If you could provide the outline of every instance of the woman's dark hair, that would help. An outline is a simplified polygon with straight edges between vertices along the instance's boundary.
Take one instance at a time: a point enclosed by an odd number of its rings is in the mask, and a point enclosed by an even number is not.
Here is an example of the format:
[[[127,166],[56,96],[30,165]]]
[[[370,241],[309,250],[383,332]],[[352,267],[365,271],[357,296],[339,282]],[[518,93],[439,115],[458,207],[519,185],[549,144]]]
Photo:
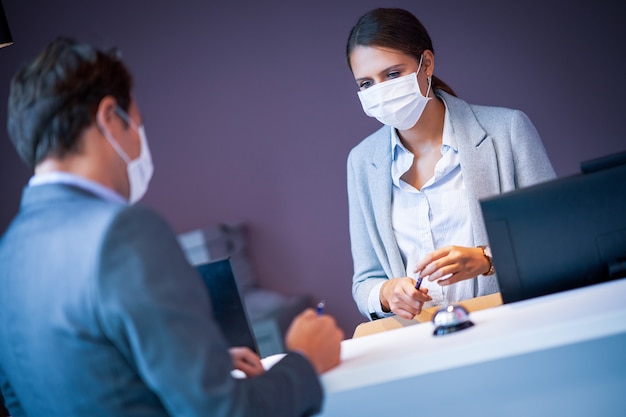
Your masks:
[[[94,122],[99,103],[106,96],[114,96],[119,106],[126,111],[130,104],[132,84],[132,78],[129,72],[115,51],[103,52],[88,44],[77,42],[71,39],[59,38],[48,45],[39,56],[29,63],[24,64],[14,76],[11,83],[8,106],[8,133],[20,157],[32,168],[48,156],[53,155],[62,158],[67,154],[79,151],[79,138],[83,130]]]
[[[397,8],[377,8],[362,16],[351,30],[348,39],[346,49],[346,57],[351,71],[350,55],[357,46],[371,46],[391,48],[413,57],[418,61],[425,50],[429,50],[434,53],[432,41],[427,31],[420,21],[412,14],[405,10]],[[432,75],[432,89],[440,89],[452,95],[456,96],[453,90],[440,79]]]

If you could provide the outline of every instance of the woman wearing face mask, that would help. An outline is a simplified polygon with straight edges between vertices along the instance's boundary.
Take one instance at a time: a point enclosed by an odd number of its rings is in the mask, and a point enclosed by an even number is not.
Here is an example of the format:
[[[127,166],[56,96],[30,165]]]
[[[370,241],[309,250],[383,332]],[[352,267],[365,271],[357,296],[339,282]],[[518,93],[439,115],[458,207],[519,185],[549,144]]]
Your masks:
[[[435,58],[432,42],[426,30],[416,17],[403,9],[376,9],[362,16],[350,32],[347,44],[347,61],[359,88],[358,96],[366,114],[379,120],[384,126],[365,139],[350,152],[347,167],[351,243],[354,265],[353,296],[361,313],[372,319],[394,314],[411,319],[424,308],[497,292],[498,288],[478,199],[555,178],[555,174],[536,130],[526,115],[518,110],[472,105],[456,97],[453,90],[435,76]],[[422,277],[421,287],[416,289],[416,277]]]

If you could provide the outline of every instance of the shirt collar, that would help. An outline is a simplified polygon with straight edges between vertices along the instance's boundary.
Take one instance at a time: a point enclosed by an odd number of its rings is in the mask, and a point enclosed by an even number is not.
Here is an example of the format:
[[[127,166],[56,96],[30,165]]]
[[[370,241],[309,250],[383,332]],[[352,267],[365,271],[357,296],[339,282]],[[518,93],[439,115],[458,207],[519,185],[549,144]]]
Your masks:
[[[64,184],[74,186],[92,193],[105,200],[112,202],[124,204],[128,204],[127,200],[122,196],[116,192],[96,182],[75,174],[64,172],[56,171],[43,174],[37,174],[30,178],[28,185],[31,186],[37,186],[47,184]]]

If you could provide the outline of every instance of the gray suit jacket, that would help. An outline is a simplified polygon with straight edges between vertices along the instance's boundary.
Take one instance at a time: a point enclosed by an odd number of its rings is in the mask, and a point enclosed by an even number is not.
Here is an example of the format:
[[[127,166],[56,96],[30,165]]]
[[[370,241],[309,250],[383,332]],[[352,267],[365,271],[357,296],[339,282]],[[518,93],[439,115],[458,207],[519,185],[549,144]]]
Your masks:
[[[19,212],[0,242],[0,386],[13,416],[167,416],[295,416],[312,414],[321,408],[322,392],[318,377],[309,362],[298,353],[291,353],[264,375],[256,378],[238,380],[230,377],[231,363],[226,342],[212,317],[207,290],[199,276],[186,260],[173,233],[161,218],[144,208],[110,203],[73,187],[57,184],[26,187]]]
[[[540,136],[526,115],[520,111],[502,108],[471,105],[438,89],[435,93],[445,102],[456,137],[462,172],[467,192],[476,245],[488,244],[486,232],[479,203],[479,199],[555,178],[555,174],[541,141]],[[386,279],[405,276],[406,272],[392,228],[391,219],[391,201],[392,195],[390,126],[384,126],[352,149],[348,158],[347,168],[351,247],[354,265],[353,286],[353,296],[361,313],[370,319],[367,300],[373,287]],[[474,287],[474,296],[486,295],[498,291],[496,276],[475,278]]]

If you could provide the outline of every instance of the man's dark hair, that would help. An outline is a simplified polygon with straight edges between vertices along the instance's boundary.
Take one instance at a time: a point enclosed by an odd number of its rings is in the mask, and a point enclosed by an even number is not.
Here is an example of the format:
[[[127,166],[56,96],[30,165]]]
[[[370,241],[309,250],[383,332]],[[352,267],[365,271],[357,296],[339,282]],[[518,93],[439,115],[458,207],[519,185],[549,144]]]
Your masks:
[[[66,154],[79,152],[79,138],[83,130],[94,122],[99,103],[106,96],[113,96],[121,108],[127,111],[130,104],[130,95],[132,87],[132,76],[115,51],[105,52],[91,45],[66,38],[59,38],[48,45],[39,56],[32,61],[23,65],[14,76],[11,83],[8,106],[8,133],[20,157],[32,168],[48,156],[63,158]]]

